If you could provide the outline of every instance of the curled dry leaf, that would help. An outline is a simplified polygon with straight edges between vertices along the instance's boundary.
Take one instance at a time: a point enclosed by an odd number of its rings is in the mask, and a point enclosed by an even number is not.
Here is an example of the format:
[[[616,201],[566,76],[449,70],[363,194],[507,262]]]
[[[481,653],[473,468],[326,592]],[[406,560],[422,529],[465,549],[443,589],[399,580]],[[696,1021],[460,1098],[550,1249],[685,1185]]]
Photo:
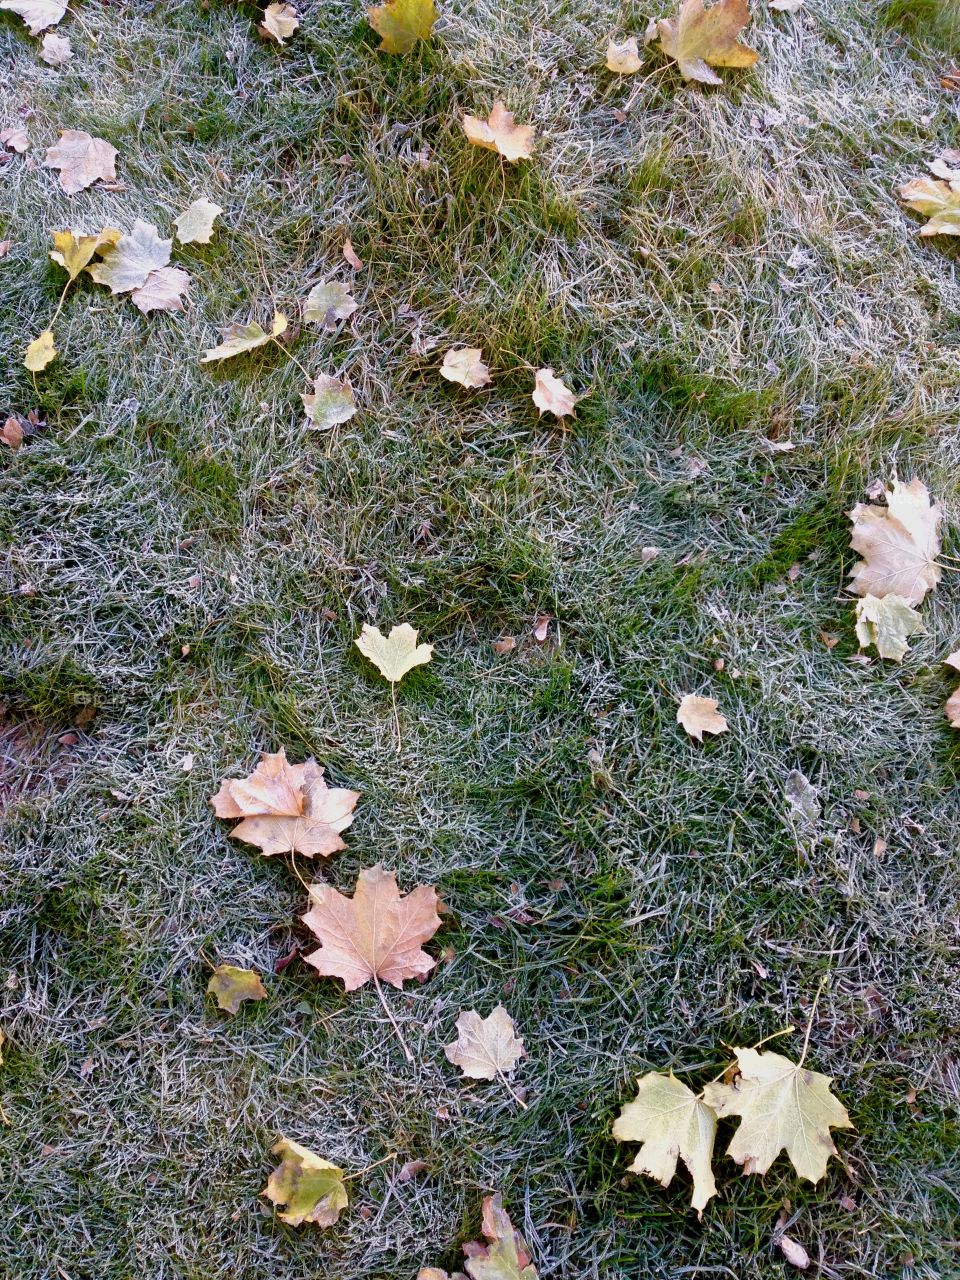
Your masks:
[[[267,856],[297,852],[307,857],[326,856],[346,847],[340,833],[351,825],[359,793],[351,790],[328,787],[323,778],[323,771],[312,758],[299,765],[290,765],[284,748],[275,754],[265,753],[256,769],[245,779],[224,780],[217,794],[210,801],[218,818],[243,819],[230,833],[231,838],[255,845]]]
[[[269,3],[265,9],[263,22],[259,29],[264,36],[274,40],[281,45],[293,35],[299,26],[300,20],[294,7],[288,3]]]
[[[946,702],[944,710],[951,727],[960,729],[960,687],[958,687]],[[960,670],[960,649],[950,654],[944,661],[956,670]]]
[[[532,397],[541,415],[548,410],[558,418],[572,414],[578,399],[561,379],[554,376],[553,367],[544,367],[535,372],[535,385]]]
[[[910,181],[899,189],[900,197],[909,208],[926,216],[929,220],[920,230],[921,236],[932,236],[940,234],[960,235],[960,179],[940,181],[927,177]]]
[[[908,640],[913,634],[924,634],[925,630],[919,615],[908,602],[898,595],[890,594],[880,598],[868,594],[856,602],[856,633],[861,650],[873,644],[882,658],[901,662],[909,647]]]
[[[219,1008],[231,1014],[236,1014],[244,1001],[252,1000],[257,1001],[266,999],[268,995],[257,972],[227,964],[220,964],[215,969],[207,985],[207,992],[215,997]]]
[[[642,60],[639,54],[639,45],[636,37],[630,37],[620,43],[610,40],[608,44],[605,64],[607,69],[616,74],[625,75],[631,75],[639,71],[642,65]]]
[[[717,0],[708,9],[702,0],[681,0],[678,14],[673,18],[660,20],[658,24],[662,49],[667,56],[676,61],[683,79],[713,85],[722,85],[722,80],[711,70],[711,66],[730,67],[750,67],[758,60],[758,53],[748,46],[739,43],[737,37],[750,20],[747,0]]]
[[[853,1127],[845,1107],[830,1093],[831,1078],[794,1063],[775,1052],[736,1048],[738,1074],[732,1083],[709,1082],[704,1088],[704,1100],[720,1117],[739,1116],[742,1120],[726,1153],[749,1174],[765,1174],[781,1151],[785,1150],[800,1177],[815,1183],[826,1173],[829,1156],[837,1154],[829,1129]]]
[[[191,279],[188,273],[178,268],[167,266],[150,272],[143,286],[131,292],[131,301],[145,314],[158,310],[175,311],[183,309],[183,297],[189,287]]]
[[[904,485],[895,476],[886,494],[887,507],[859,504],[848,514],[852,522],[851,547],[863,557],[852,569],[849,589],[859,595],[882,597],[891,594],[899,596],[913,606],[921,603],[928,591],[935,588],[942,573],[935,561],[940,550],[939,527],[942,513],[938,505],[931,503],[928,488],[917,478]]]
[[[5,149],[21,154],[27,151],[30,145],[27,130],[22,127],[0,129],[0,144]]]
[[[36,35],[60,22],[66,12],[67,6],[66,0],[0,0],[0,10],[12,12],[21,18],[27,25],[31,35]]]
[[[272,1149],[272,1154],[280,1156],[280,1164],[271,1174],[262,1194],[278,1205],[287,1206],[277,1216],[292,1226],[313,1223],[323,1227],[333,1225],[349,1202],[342,1169],[295,1142],[282,1137]]]
[[[335,328],[337,321],[348,319],[357,309],[357,304],[345,286],[338,282],[319,283],[312,288],[306,300],[304,312],[304,317],[307,321],[319,323],[329,329]]]
[[[97,283],[107,285],[113,294],[120,294],[142,288],[151,274],[169,263],[173,241],[160,239],[156,226],[137,219],[130,233],[97,248],[102,260],[87,267],[88,272]]]
[[[367,17],[371,26],[381,38],[380,50],[388,53],[405,54],[411,51],[418,41],[428,39],[438,15],[433,0],[388,0],[384,4],[367,9]]]
[[[342,248],[342,255],[349,265],[356,271],[362,270],[363,262],[354,249],[351,239],[348,236],[344,241]]]
[[[366,624],[362,625],[361,635],[354,641],[357,647],[377,668],[383,677],[393,684],[398,683],[413,667],[427,663],[433,658],[433,645],[417,643],[419,631],[406,623],[392,627],[389,635],[385,637],[377,627]]]
[[[41,43],[40,58],[49,65],[56,67],[62,66],[74,56],[69,38],[57,35],[51,32],[45,35]]]
[[[489,384],[491,380],[489,368],[482,360],[482,350],[478,348],[449,349],[444,356],[440,371],[441,376],[450,381],[470,389],[479,388]]]
[[[0,442],[14,451],[18,450],[22,444],[24,437],[23,427],[17,418],[11,417],[7,418],[0,430]]]
[[[122,232],[114,228],[105,228],[95,234],[86,234],[71,230],[57,231],[51,233],[55,248],[50,253],[51,259],[67,270],[70,281],[75,280],[96,254],[102,249],[116,245],[122,236]]]
[[[774,1237],[786,1260],[795,1267],[801,1270],[806,1270],[810,1265],[810,1259],[806,1250],[800,1243],[789,1236],[781,1233]]]
[[[693,1179],[692,1205],[700,1216],[709,1199],[717,1193],[712,1168],[712,1159],[717,1127],[715,1112],[686,1086],[672,1075],[650,1072],[639,1079],[637,1097],[625,1105],[612,1127],[615,1140],[643,1143],[629,1170],[653,1177],[665,1188],[669,1185],[676,1171],[678,1159],[682,1159]]]
[[[245,325],[233,324],[224,331],[224,341],[216,347],[207,350],[201,358],[201,363],[214,362],[235,357],[265,345],[283,334],[287,329],[288,321],[286,316],[277,311],[274,315],[270,333],[266,332],[256,321]]]
[[[465,135],[471,143],[495,151],[511,163],[531,157],[531,148],[535,135],[534,127],[515,125],[513,114],[506,110],[504,101],[498,100],[493,106],[486,121],[470,114],[465,115],[462,122]]]
[[[418,1280],[468,1280],[537,1280],[538,1272],[532,1264],[528,1247],[513,1225],[503,1206],[500,1192],[483,1200],[482,1230],[487,1243],[472,1242],[464,1245],[466,1277],[461,1271],[450,1274],[438,1268],[422,1268],[418,1274]]]
[[[690,736],[702,742],[704,733],[719,734],[727,731],[729,726],[725,718],[718,710],[718,702],[714,699],[688,694],[682,698],[677,711],[677,723],[681,725]]]
[[[475,1079],[493,1080],[510,1072],[525,1052],[522,1040],[516,1036],[516,1028],[512,1018],[502,1005],[498,1005],[485,1020],[474,1009],[461,1012],[456,1021],[457,1039],[445,1047],[444,1052],[449,1061],[460,1068],[464,1076]]]
[[[112,181],[116,179],[115,162],[118,150],[104,140],[93,137],[85,131],[68,130],[62,131],[58,143],[48,149],[43,165],[58,170],[60,185],[67,194],[75,194],[99,180]]]
[[[352,386],[349,379],[340,380],[328,375],[320,374],[314,381],[314,393],[301,393],[307,419],[310,427],[320,430],[327,430],[334,426],[347,421],[356,414],[356,402]]]
[[[56,358],[57,352],[54,343],[54,337],[52,329],[47,329],[29,344],[25,352],[24,365],[30,372],[40,372]]]
[[[352,899],[323,883],[310,887],[311,909],[301,918],[320,943],[319,949],[304,957],[321,975],[341,978],[346,991],[352,991],[372,980],[377,985],[381,980],[401,990],[404,981],[430,973],[437,961],[422,949],[422,944],[432,938],[441,923],[437,910],[439,899],[434,887],[421,885],[404,895],[399,892],[394,875],[378,866],[360,871]]]
[[[222,208],[205,197],[201,197],[194,201],[180,214],[173,220],[176,230],[176,239],[182,244],[196,243],[203,244],[210,243],[216,218],[222,213]]]

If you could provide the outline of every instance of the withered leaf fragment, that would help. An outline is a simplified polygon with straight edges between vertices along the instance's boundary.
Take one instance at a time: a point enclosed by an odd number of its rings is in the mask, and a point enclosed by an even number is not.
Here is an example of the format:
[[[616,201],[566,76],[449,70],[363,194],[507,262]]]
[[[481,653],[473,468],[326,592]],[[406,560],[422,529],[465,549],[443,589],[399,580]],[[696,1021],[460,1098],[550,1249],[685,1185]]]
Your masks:
[[[513,1225],[503,1206],[500,1192],[483,1200],[482,1230],[487,1243],[472,1242],[464,1245],[466,1277],[462,1272],[448,1273],[438,1268],[422,1268],[418,1274],[418,1280],[471,1280],[537,1280],[538,1273],[532,1262],[528,1247]]]
[[[222,208],[205,197],[200,197],[194,201],[180,214],[173,220],[176,230],[176,238],[182,244],[196,243],[205,245],[211,241],[215,219],[222,213]]]
[[[452,348],[445,353],[440,370],[441,377],[469,389],[475,389],[488,385],[491,381],[489,367],[482,361],[482,350],[478,348]]]
[[[257,1001],[266,999],[268,994],[263,986],[259,974],[255,971],[227,964],[220,964],[215,969],[208,983],[207,991],[214,996],[220,1009],[235,1015],[244,1001],[252,1000]]]
[[[50,66],[58,67],[66,64],[74,56],[69,38],[49,32],[44,37],[41,43],[40,58]]]
[[[264,12],[264,20],[260,28],[262,34],[282,45],[293,35],[299,26],[300,21],[295,9],[291,4],[274,2],[267,5]]]
[[[898,595],[889,594],[879,598],[869,594],[856,601],[856,633],[861,649],[873,645],[882,658],[901,662],[908,649],[908,640],[912,635],[925,633],[920,616],[908,602]]]
[[[573,413],[578,399],[560,378],[555,377],[553,367],[545,367],[536,371],[534,391],[531,396],[541,415],[545,412],[549,411],[559,418]]]
[[[254,321],[244,325],[233,323],[224,332],[224,341],[217,346],[207,350],[201,358],[201,363],[209,363],[232,358],[266,345],[283,334],[287,330],[288,322],[287,318],[283,313],[275,311],[270,332],[266,332],[259,323]]]
[[[642,60],[639,54],[639,45],[636,37],[630,37],[619,43],[613,40],[609,40],[606,56],[606,68],[615,74],[626,75],[631,75],[639,71],[642,65]]]
[[[322,1227],[333,1225],[349,1202],[342,1169],[295,1142],[282,1137],[272,1149],[272,1153],[280,1157],[280,1164],[271,1174],[262,1194],[278,1205],[287,1206],[277,1214],[284,1221],[293,1226],[314,1223]]]
[[[117,229],[108,227],[94,234],[86,234],[71,230],[56,231],[51,234],[55,247],[50,254],[51,259],[66,270],[71,281],[77,278],[99,250],[116,245],[123,234]]]

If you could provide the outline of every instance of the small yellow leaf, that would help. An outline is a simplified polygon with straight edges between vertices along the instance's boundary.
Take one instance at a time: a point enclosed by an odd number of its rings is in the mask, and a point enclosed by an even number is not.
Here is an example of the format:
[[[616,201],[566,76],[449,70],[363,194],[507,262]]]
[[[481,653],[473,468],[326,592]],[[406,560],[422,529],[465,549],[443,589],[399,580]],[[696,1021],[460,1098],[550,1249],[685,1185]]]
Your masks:
[[[469,389],[479,388],[491,383],[489,368],[482,360],[482,350],[478,348],[449,349],[445,355],[440,370],[441,377]]]
[[[219,1008],[232,1014],[236,1014],[242,1002],[249,1000],[259,1001],[267,998],[268,994],[263,986],[260,976],[256,971],[242,968],[227,964],[222,964],[217,966],[208,983],[207,992],[215,997]]]
[[[429,644],[417,644],[418,631],[408,624],[404,623],[391,628],[389,636],[385,637],[377,627],[364,623],[360,636],[354,641],[358,648],[378,669],[385,679],[393,683],[399,682],[412,667],[430,662],[433,654],[433,646]]]
[[[503,101],[499,99],[493,106],[486,121],[470,114],[464,116],[462,124],[466,136],[472,144],[497,152],[512,163],[531,157],[531,148],[535,135],[534,127],[516,125],[512,114],[507,110]]]
[[[605,68],[616,74],[625,75],[635,74],[642,67],[642,61],[639,55],[639,45],[636,37],[631,37],[620,43],[610,40],[608,44]]]
[[[661,47],[666,55],[677,62],[683,79],[719,86],[723,82],[710,68],[714,66],[750,67],[757,61],[759,55],[755,50],[738,42],[737,37],[750,20],[747,0],[718,0],[707,8],[702,0],[681,0],[679,11],[675,18],[659,20]]]
[[[688,694],[682,698],[677,711],[677,721],[689,735],[702,742],[704,732],[719,734],[728,731],[728,724],[724,716],[718,712],[718,702],[714,699]]]
[[[215,220],[222,212],[222,208],[205,197],[201,197],[194,201],[180,214],[173,220],[176,228],[176,238],[182,244],[194,243],[207,244],[211,239]]]
[[[266,6],[263,23],[259,29],[266,37],[274,39],[277,43],[282,44],[293,35],[299,26],[300,20],[293,6],[287,3],[271,3]]]
[[[555,377],[553,367],[538,369],[535,375],[535,385],[532,397],[541,415],[548,410],[559,418],[573,414],[577,399],[561,379]]]
[[[208,350],[201,358],[201,363],[208,363],[232,358],[263,346],[286,331],[288,323],[286,316],[277,311],[274,315],[271,331],[267,333],[256,321],[243,325],[234,324],[228,327],[224,334],[224,341],[216,347]]]
[[[381,37],[380,50],[388,53],[405,54],[411,51],[417,41],[428,39],[438,15],[433,0],[388,0],[384,4],[370,8],[366,11],[369,23]]]
[[[54,345],[52,329],[47,329],[29,344],[24,357],[24,367],[33,372],[39,372],[48,366],[56,357],[58,353]]]
[[[309,1221],[323,1227],[333,1225],[349,1202],[342,1169],[295,1142],[282,1137],[272,1149],[272,1153],[281,1157],[281,1163],[271,1174],[262,1194],[278,1205],[286,1205],[286,1209],[277,1214],[282,1220],[295,1227]]]
[[[77,278],[98,251],[102,248],[116,245],[122,235],[120,230],[108,227],[97,233],[88,235],[68,229],[51,233],[55,248],[50,254],[51,259],[66,269],[71,281]]]
[[[711,1164],[717,1128],[716,1114],[691,1090],[672,1075],[649,1072],[638,1080],[636,1099],[625,1104],[613,1125],[613,1135],[616,1140],[643,1143],[630,1169],[655,1178],[664,1188],[669,1185],[675,1175],[678,1159],[682,1159],[693,1177],[692,1206],[700,1213],[717,1191]]]
[[[324,328],[334,329],[337,321],[348,319],[357,309],[357,304],[347,288],[339,282],[321,282],[312,288],[306,300],[304,312],[305,321],[323,324]]]

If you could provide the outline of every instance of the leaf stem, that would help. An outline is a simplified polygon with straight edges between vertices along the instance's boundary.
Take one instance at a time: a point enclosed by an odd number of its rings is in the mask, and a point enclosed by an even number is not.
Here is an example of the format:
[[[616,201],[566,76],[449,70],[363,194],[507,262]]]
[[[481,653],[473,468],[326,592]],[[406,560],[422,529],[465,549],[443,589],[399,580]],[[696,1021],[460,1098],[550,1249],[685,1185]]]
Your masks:
[[[825,985],[826,981],[826,974],[821,979],[813,1004],[805,1033],[801,1055],[797,1066],[802,1066],[807,1053],[814,1018],[816,1013],[817,1005]]]
[[[392,1026],[398,1041],[408,1062],[413,1064],[415,1059],[405,1041],[398,1025],[386,999],[378,978],[374,973],[373,980],[378,996]]]
[[[390,681],[391,690],[392,704],[395,724],[397,737],[397,752],[400,753],[402,744],[401,741],[401,732],[396,699],[396,681]]]
[[[347,1181],[356,1179],[392,1160],[397,1159],[398,1153],[392,1152],[382,1159],[356,1172],[344,1175],[342,1181]]]
[[[528,1105],[517,1093],[512,1087],[502,1071],[497,1067],[497,1075],[507,1091],[523,1110],[529,1110]]]

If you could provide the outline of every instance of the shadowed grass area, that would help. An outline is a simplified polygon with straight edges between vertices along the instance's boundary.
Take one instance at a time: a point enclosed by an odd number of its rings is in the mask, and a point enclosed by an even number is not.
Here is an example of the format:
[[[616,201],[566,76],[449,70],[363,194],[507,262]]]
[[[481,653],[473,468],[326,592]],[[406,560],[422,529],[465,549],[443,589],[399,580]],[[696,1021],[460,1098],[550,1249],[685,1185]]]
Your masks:
[[[606,38],[646,26],[633,5],[466,4],[407,58],[384,57],[353,0],[300,4],[301,30],[283,51],[256,36],[259,6],[228,3],[111,6],[90,1],[64,20],[76,57],[55,72],[11,14],[0,15],[0,55],[13,73],[2,128],[26,120],[31,151],[8,159],[0,192],[0,327],[13,354],[49,323],[64,275],[47,257],[52,229],[170,221],[200,194],[224,207],[212,244],[174,248],[193,282],[186,312],[148,317],[81,277],[55,326],[61,358],[34,381],[14,357],[0,371],[4,413],[37,410],[43,425],[0,458],[2,925],[2,1265],[16,1277],[405,1280],[426,1264],[454,1267],[478,1231],[481,1195],[498,1187],[546,1277],[786,1276],[772,1232],[783,1207],[821,1275],[939,1280],[957,1273],[957,748],[941,709],[954,684],[941,660],[959,644],[955,573],[946,571],[904,665],[855,662],[846,513],[877,477],[920,475],[956,520],[957,248],[899,205],[895,190],[956,140],[956,101],[938,82],[952,48],[942,6],[811,0],[796,16],[759,9],[749,36],[762,60],[715,92],[687,85],[654,49],[641,75],[623,82],[602,69]],[[719,1196],[697,1222],[683,1170],[669,1190],[632,1175],[609,1126],[642,1071],[671,1068],[693,1084],[716,1076],[737,1046],[796,1027],[775,1044],[797,1056],[810,1019],[810,1065],[833,1076],[855,1124],[820,1185],[801,1184],[782,1158],[763,1179],[741,1177],[718,1143]],[[434,882],[447,904],[434,975],[387,997],[418,1062],[407,1066],[374,992],[346,993],[291,955],[312,876],[349,891],[359,869],[382,860],[405,888]],[[263,859],[213,818],[206,797],[280,744],[362,794],[346,852],[320,867]],[[351,1183],[352,1207],[332,1230],[289,1229],[258,1201],[280,1133],[357,1172],[397,1154]],[[495,1084],[462,1081],[443,1056],[459,1010],[504,1002],[526,1041],[524,1112]],[[65,196],[41,158],[62,128],[84,128],[117,146],[122,188]],[[399,687],[400,752],[388,688],[352,646],[361,624],[408,620],[437,651]],[[500,98],[540,136],[535,161],[514,168],[464,142],[458,119]],[[278,306],[294,321],[283,342],[221,367],[198,364],[230,321],[267,320]],[[299,395],[319,372],[351,377],[360,412],[328,434],[306,428]],[[271,998],[226,1019],[203,996],[212,963],[257,967]],[[359,310],[333,333],[300,323],[300,302],[321,278],[351,284]],[[731,732],[699,747],[674,719],[685,692],[717,697]],[[490,389],[468,394],[438,377],[444,350],[478,344],[495,375]],[[540,419],[530,397],[533,370],[547,364],[581,396],[574,420]],[[795,768],[821,788],[822,818],[804,831],[788,815],[783,782]],[[354,275],[340,252],[347,235],[365,263]],[[397,1175],[414,1158],[428,1167],[413,1183]]]

